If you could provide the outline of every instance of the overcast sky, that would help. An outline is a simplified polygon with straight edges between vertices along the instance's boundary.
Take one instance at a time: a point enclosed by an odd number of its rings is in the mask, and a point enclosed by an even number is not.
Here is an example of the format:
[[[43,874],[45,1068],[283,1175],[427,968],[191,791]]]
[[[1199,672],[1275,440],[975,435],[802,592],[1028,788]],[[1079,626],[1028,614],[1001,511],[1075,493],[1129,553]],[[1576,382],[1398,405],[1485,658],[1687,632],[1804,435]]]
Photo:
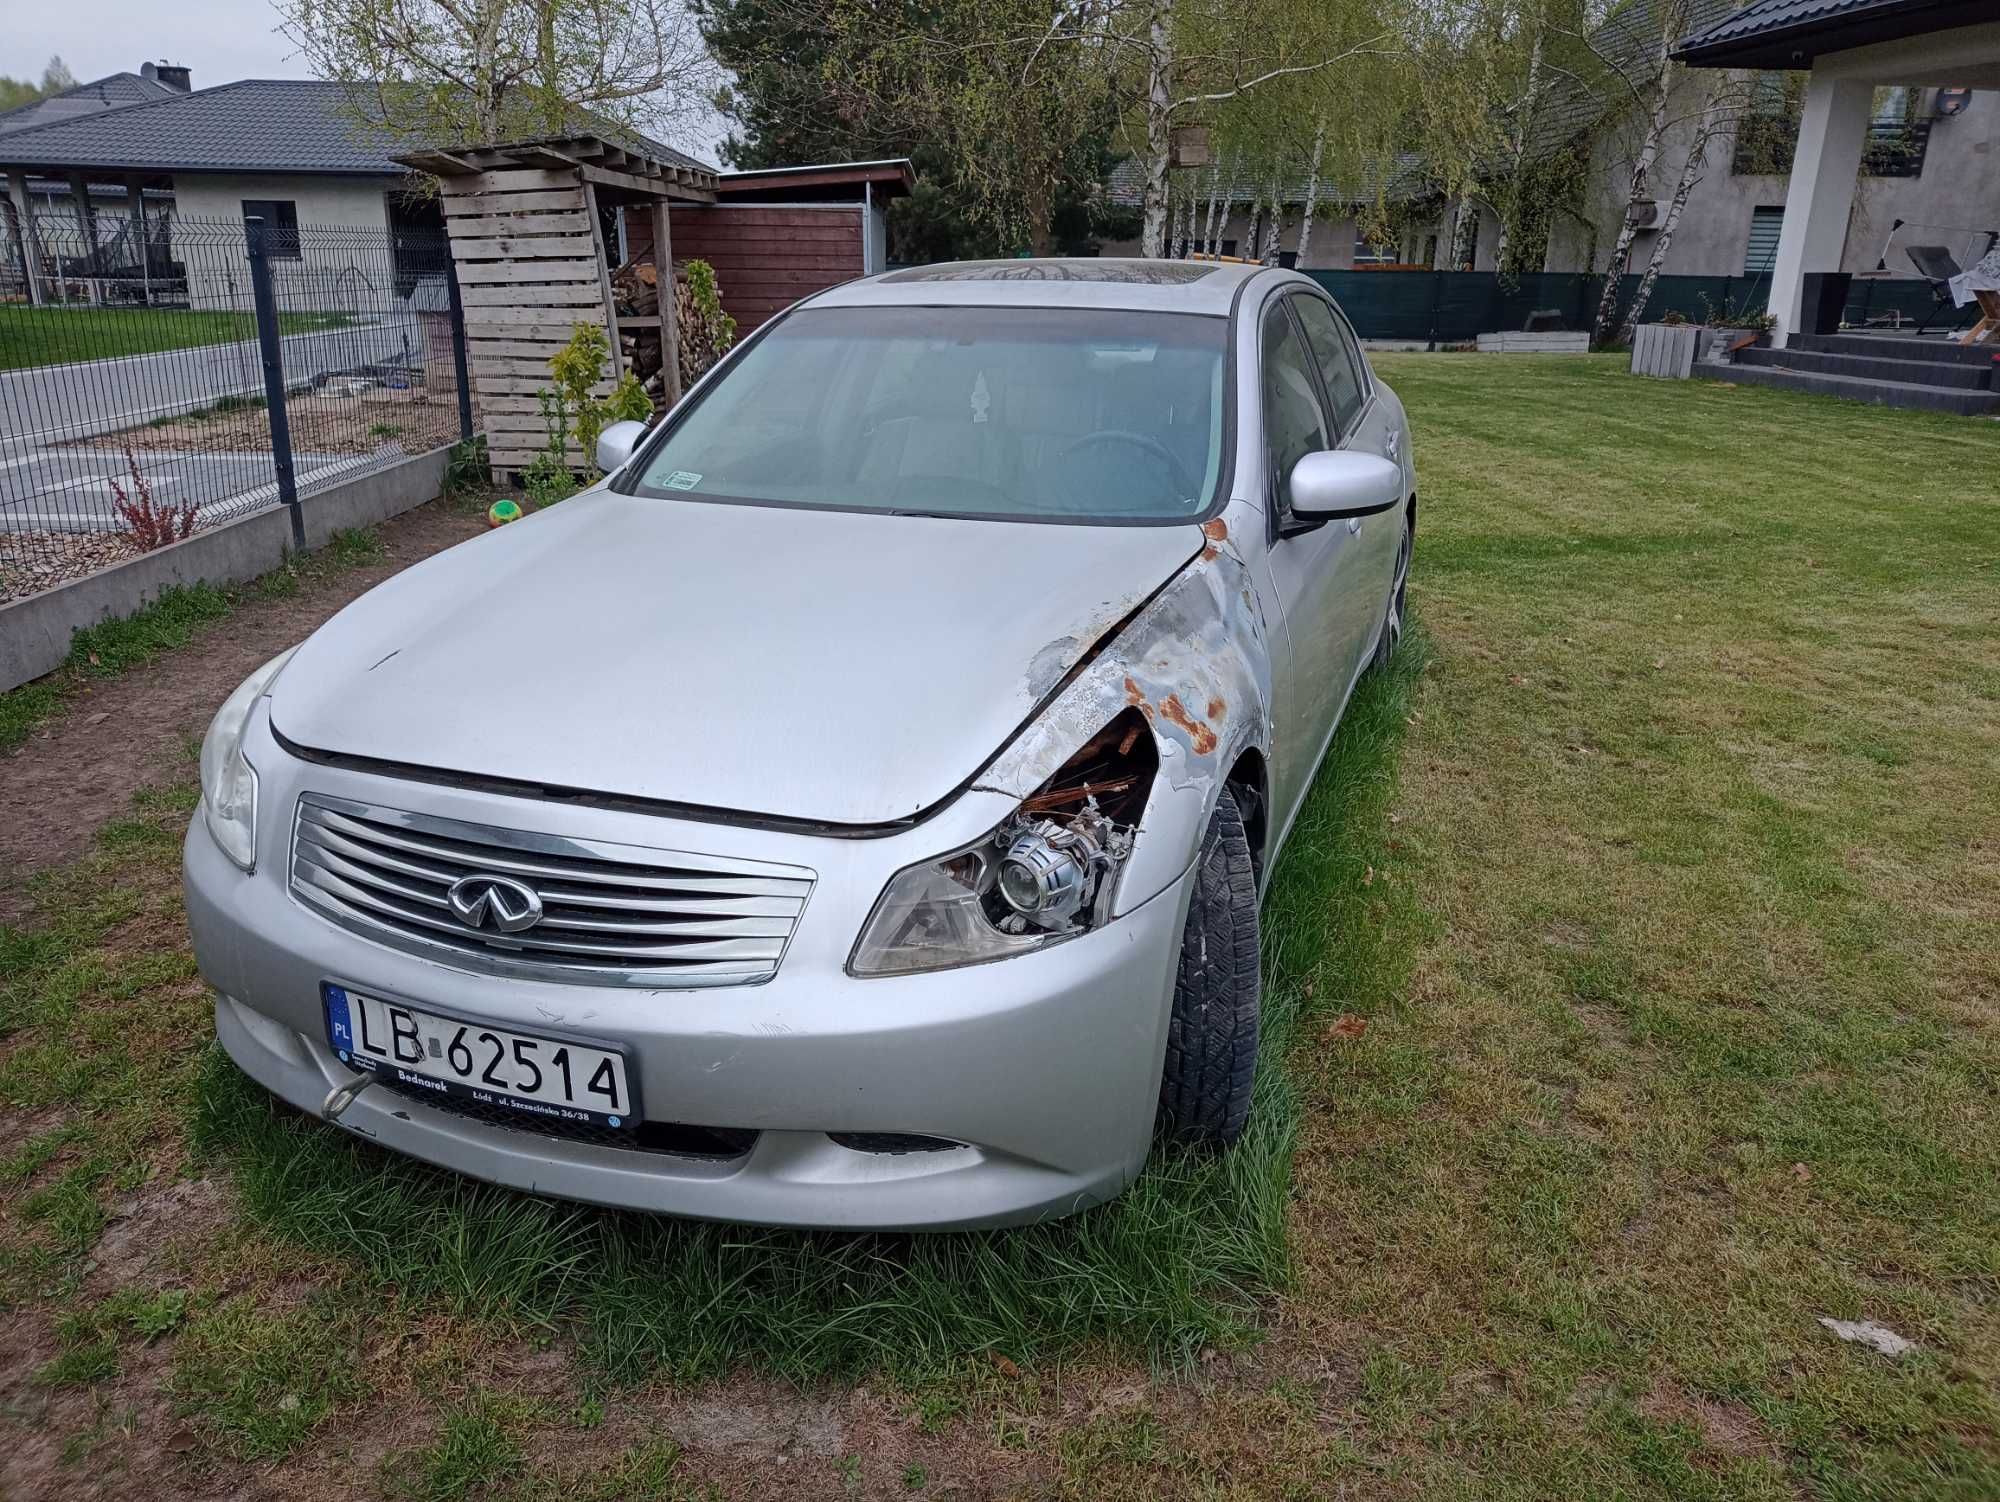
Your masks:
[[[37,0],[0,0],[8,16],[0,31],[0,74],[38,80],[51,55],[59,55],[80,82],[122,71],[137,72],[142,62],[166,60],[191,67],[195,88],[247,78],[304,78],[313,76],[291,44],[277,31],[277,17],[267,0],[177,0],[164,6],[159,0],[75,0],[68,4]],[[719,118],[672,143],[713,163],[725,125]]]

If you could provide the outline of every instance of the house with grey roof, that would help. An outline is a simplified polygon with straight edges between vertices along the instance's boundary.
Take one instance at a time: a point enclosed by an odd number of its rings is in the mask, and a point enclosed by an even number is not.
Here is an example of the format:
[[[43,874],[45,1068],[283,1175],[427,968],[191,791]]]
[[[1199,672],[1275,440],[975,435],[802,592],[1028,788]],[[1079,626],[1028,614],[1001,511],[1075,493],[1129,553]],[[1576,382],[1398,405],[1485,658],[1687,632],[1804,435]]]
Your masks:
[[[249,79],[194,90],[185,68],[148,64],[139,74],[116,74],[0,116],[0,171],[7,185],[5,271],[17,294],[40,301],[51,268],[81,275],[94,296],[115,279],[122,288],[146,280],[154,262],[171,258],[171,221],[240,222],[252,214],[263,218],[281,246],[297,246],[299,225],[381,233],[442,232],[442,220],[428,191],[391,155],[409,145],[370,128],[348,106],[348,86],[334,81]],[[712,176],[714,169],[655,141],[644,144],[654,154]],[[147,259],[136,253],[141,242],[154,247]],[[92,276],[113,267],[127,274]]]
[[[191,70],[183,66],[147,61],[138,73],[120,72],[52,94],[0,113],[0,134],[30,126],[77,118],[104,110],[186,94],[191,88]]]

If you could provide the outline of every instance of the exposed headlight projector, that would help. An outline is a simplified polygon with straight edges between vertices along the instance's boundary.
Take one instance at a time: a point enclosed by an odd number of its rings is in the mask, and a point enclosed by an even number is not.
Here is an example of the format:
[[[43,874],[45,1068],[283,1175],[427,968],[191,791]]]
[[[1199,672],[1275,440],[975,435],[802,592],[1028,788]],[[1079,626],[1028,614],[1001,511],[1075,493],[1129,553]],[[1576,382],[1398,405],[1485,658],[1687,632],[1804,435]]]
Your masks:
[[[979,963],[1046,946],[1088,931],[1107,920],[1119,870],[1129,856],[1156,765],[1156,751],[1144,721],[1128,712],[1099,732],[1010,817],[981,840],[905,869],[892,878],[862,931],[848,966],[854,976],[901,974]]]

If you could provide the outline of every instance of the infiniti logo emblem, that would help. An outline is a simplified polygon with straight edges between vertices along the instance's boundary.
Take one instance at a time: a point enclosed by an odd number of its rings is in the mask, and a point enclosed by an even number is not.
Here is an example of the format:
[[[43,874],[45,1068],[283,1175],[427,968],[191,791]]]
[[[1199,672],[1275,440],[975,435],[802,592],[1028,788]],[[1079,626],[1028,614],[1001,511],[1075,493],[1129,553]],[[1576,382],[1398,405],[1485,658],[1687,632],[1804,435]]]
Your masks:
[[[449,906],[459,920],[474,929],[490,927],[504,933],[520,932],[533,926],[543,918],[543,901],[534,889],[521,881],[498,875],[476,874],[454,881],[447,894]]]

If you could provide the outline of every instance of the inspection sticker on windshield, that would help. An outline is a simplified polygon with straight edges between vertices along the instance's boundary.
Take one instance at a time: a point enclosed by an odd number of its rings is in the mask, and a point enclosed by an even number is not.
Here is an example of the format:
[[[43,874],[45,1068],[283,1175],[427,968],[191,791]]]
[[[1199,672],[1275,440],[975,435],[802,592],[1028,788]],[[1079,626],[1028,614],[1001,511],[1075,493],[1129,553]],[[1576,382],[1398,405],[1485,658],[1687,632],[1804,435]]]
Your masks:
[[[675,471],[668,475],[662,482],[665,488],[680,490],[691,490],[699,484],[702,478],[702,473],[683,471]]]

